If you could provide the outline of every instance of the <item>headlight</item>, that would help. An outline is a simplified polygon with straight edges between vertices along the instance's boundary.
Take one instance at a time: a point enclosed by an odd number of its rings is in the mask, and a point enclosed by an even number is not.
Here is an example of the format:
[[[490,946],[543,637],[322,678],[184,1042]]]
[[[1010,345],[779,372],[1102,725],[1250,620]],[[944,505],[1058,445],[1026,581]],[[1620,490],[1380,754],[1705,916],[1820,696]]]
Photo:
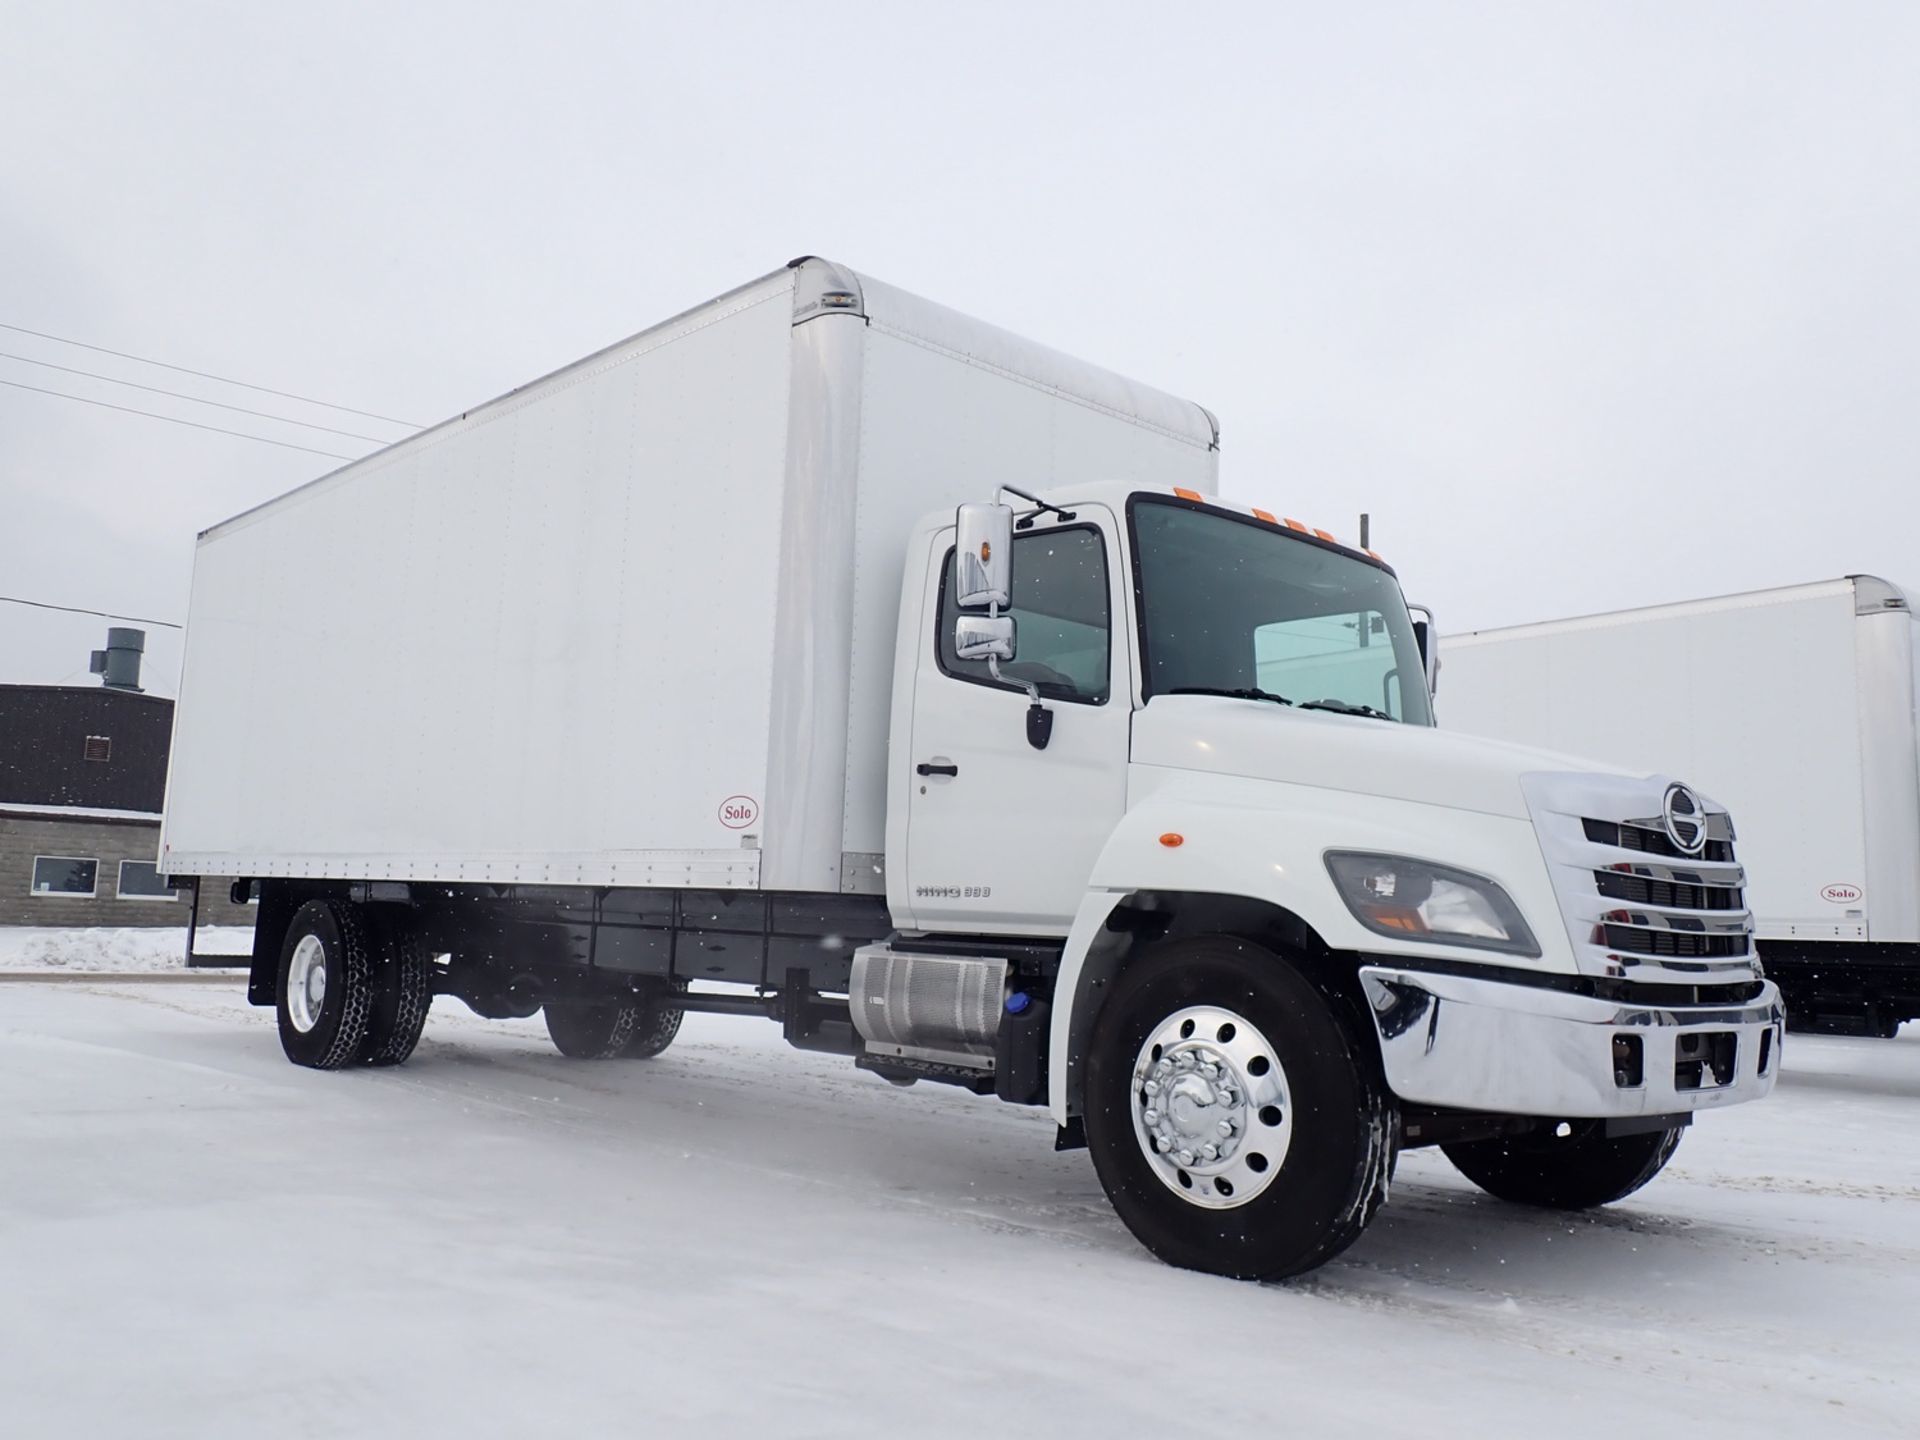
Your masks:
[[[1394,938],[1474,947],[1533,957],[1542,952],[1514,903],[1497,883],[1482,876],[1425,861],[1399,856],[1353,852],[1330,852],[1324,857],[1331,877],[1355,918],[1370,931]]]

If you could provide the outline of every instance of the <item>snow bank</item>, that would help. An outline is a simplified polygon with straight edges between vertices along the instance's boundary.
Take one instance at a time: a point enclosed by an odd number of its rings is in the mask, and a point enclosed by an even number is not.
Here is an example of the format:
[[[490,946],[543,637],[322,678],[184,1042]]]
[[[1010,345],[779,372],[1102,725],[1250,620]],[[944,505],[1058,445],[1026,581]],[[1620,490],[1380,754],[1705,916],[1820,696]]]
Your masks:
[[[0,971],[146,972],[185,969],[187,928],[117,927],[0,927]],[[218,927],[200,927],[195,946],[200,953],[247,954],[252,946],[252,930],[246,926]]]

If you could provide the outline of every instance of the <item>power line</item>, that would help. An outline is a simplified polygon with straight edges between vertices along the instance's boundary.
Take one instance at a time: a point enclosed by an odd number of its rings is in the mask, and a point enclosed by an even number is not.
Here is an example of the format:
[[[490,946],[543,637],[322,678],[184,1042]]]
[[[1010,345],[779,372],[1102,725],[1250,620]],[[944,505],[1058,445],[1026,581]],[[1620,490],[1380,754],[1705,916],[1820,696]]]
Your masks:
[[[129,360],[273,395],[415,429],[423,428],[416,423],[344,406],[225,377],[51,334],[0,321],[0,328]]]
[[[8,352],[0,352],[0,359],[7,359],[113,384],[279,422],[382,445],[393,443],[384,439],[295,419],[166,389],[124,380],[90,371],[68,367]]]
[[[189,427],[223,434],[311,454],[343,460],[352,460],[358,457],[331,452],[161,414],[25,384],[0,378],[0,384],[24,390]]]
[[[115,613],[36,601],[18,597],[0,595],[0,602],[9,603],[48,610],[129,621],[138,624],[179,630],[184,628],[181,624],[160,620],[122,615]]]

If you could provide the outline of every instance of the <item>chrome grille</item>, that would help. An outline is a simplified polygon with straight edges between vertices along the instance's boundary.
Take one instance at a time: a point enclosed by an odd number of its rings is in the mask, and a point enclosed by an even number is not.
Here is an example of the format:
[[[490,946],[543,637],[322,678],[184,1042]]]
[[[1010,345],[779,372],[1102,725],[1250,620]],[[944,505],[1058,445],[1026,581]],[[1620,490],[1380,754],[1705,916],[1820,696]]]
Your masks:
[[[1617,912],[1621,917],[1619,922],[1600,925],[1598,940],[1609,948],[1639,954],[1692,958],[1720,958],[1747,955],[1749,946],[1745,933],[1707,933],[1686,929],[1673,929],[1649,923],[1659,918],[1651,915]]]
[[[1674,819],[1701,828],[1685,832],[1689,843],[1700,842],[1697,855],[1685,854],[1659,816],[1670,785],[1660,777],[1554,773],[1528,777],[1529,802],[1570,938],[1583,973],[1639,986],[1719,988],[1758,982],[1743,868],[1737,863],[1732,823],[1725,812],[1707,803]]]
[[[1710,885],[1657,877],[1649,867],[1624,866],[1594,871],[1595,886],[1602,896],[1631,903],[1673,908],[1712,911],[1733,911],[1743,909],[1743,891],[1739,886]]]
[[[1588,818],[1582,822],[1587,838],[1594,843],[1685,860],[1694,858],[1682,851],[1666,833],[1658,821],[1612,822]],[[1733,858],[1733,848],[1730,837],[1708,838],[1703,851],[1697,858],[1712,862],[1730,862]]]

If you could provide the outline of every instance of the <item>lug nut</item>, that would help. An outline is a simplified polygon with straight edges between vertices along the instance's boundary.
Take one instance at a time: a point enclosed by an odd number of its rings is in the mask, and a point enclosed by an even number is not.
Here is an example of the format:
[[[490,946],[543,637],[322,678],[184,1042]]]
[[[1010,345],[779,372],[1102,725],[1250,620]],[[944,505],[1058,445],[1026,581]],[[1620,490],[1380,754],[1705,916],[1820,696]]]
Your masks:
[[[1190,1167],[1194,1162],[1195,1158],[1194,1153],[1190,1150],[1181,1150],[1176,1157],[1182,1167]]]
[[[1198,1153],[1202,1159],[1209,1161],[1216,1159],[1219,1153],[1217,1146],[1211,1143],[1203,1144]]]
[[[1153,1108],[1146,1108],[1143,1113],[1143,1121],[1150,1127],[1156,1125],[1159,1120],[1159,1112]]]
[[[1161,1087],[1157,1080],[1149,1079],[1143,1084],[1143,1092],[1149,1096],[1153,1096],[1158,1094]]]
[[[1232,1135],[1233,1126],[1231,1121],[1223,1119],[1217,1123],[1217,1129],[1219,1134],[1224,1137]]]

